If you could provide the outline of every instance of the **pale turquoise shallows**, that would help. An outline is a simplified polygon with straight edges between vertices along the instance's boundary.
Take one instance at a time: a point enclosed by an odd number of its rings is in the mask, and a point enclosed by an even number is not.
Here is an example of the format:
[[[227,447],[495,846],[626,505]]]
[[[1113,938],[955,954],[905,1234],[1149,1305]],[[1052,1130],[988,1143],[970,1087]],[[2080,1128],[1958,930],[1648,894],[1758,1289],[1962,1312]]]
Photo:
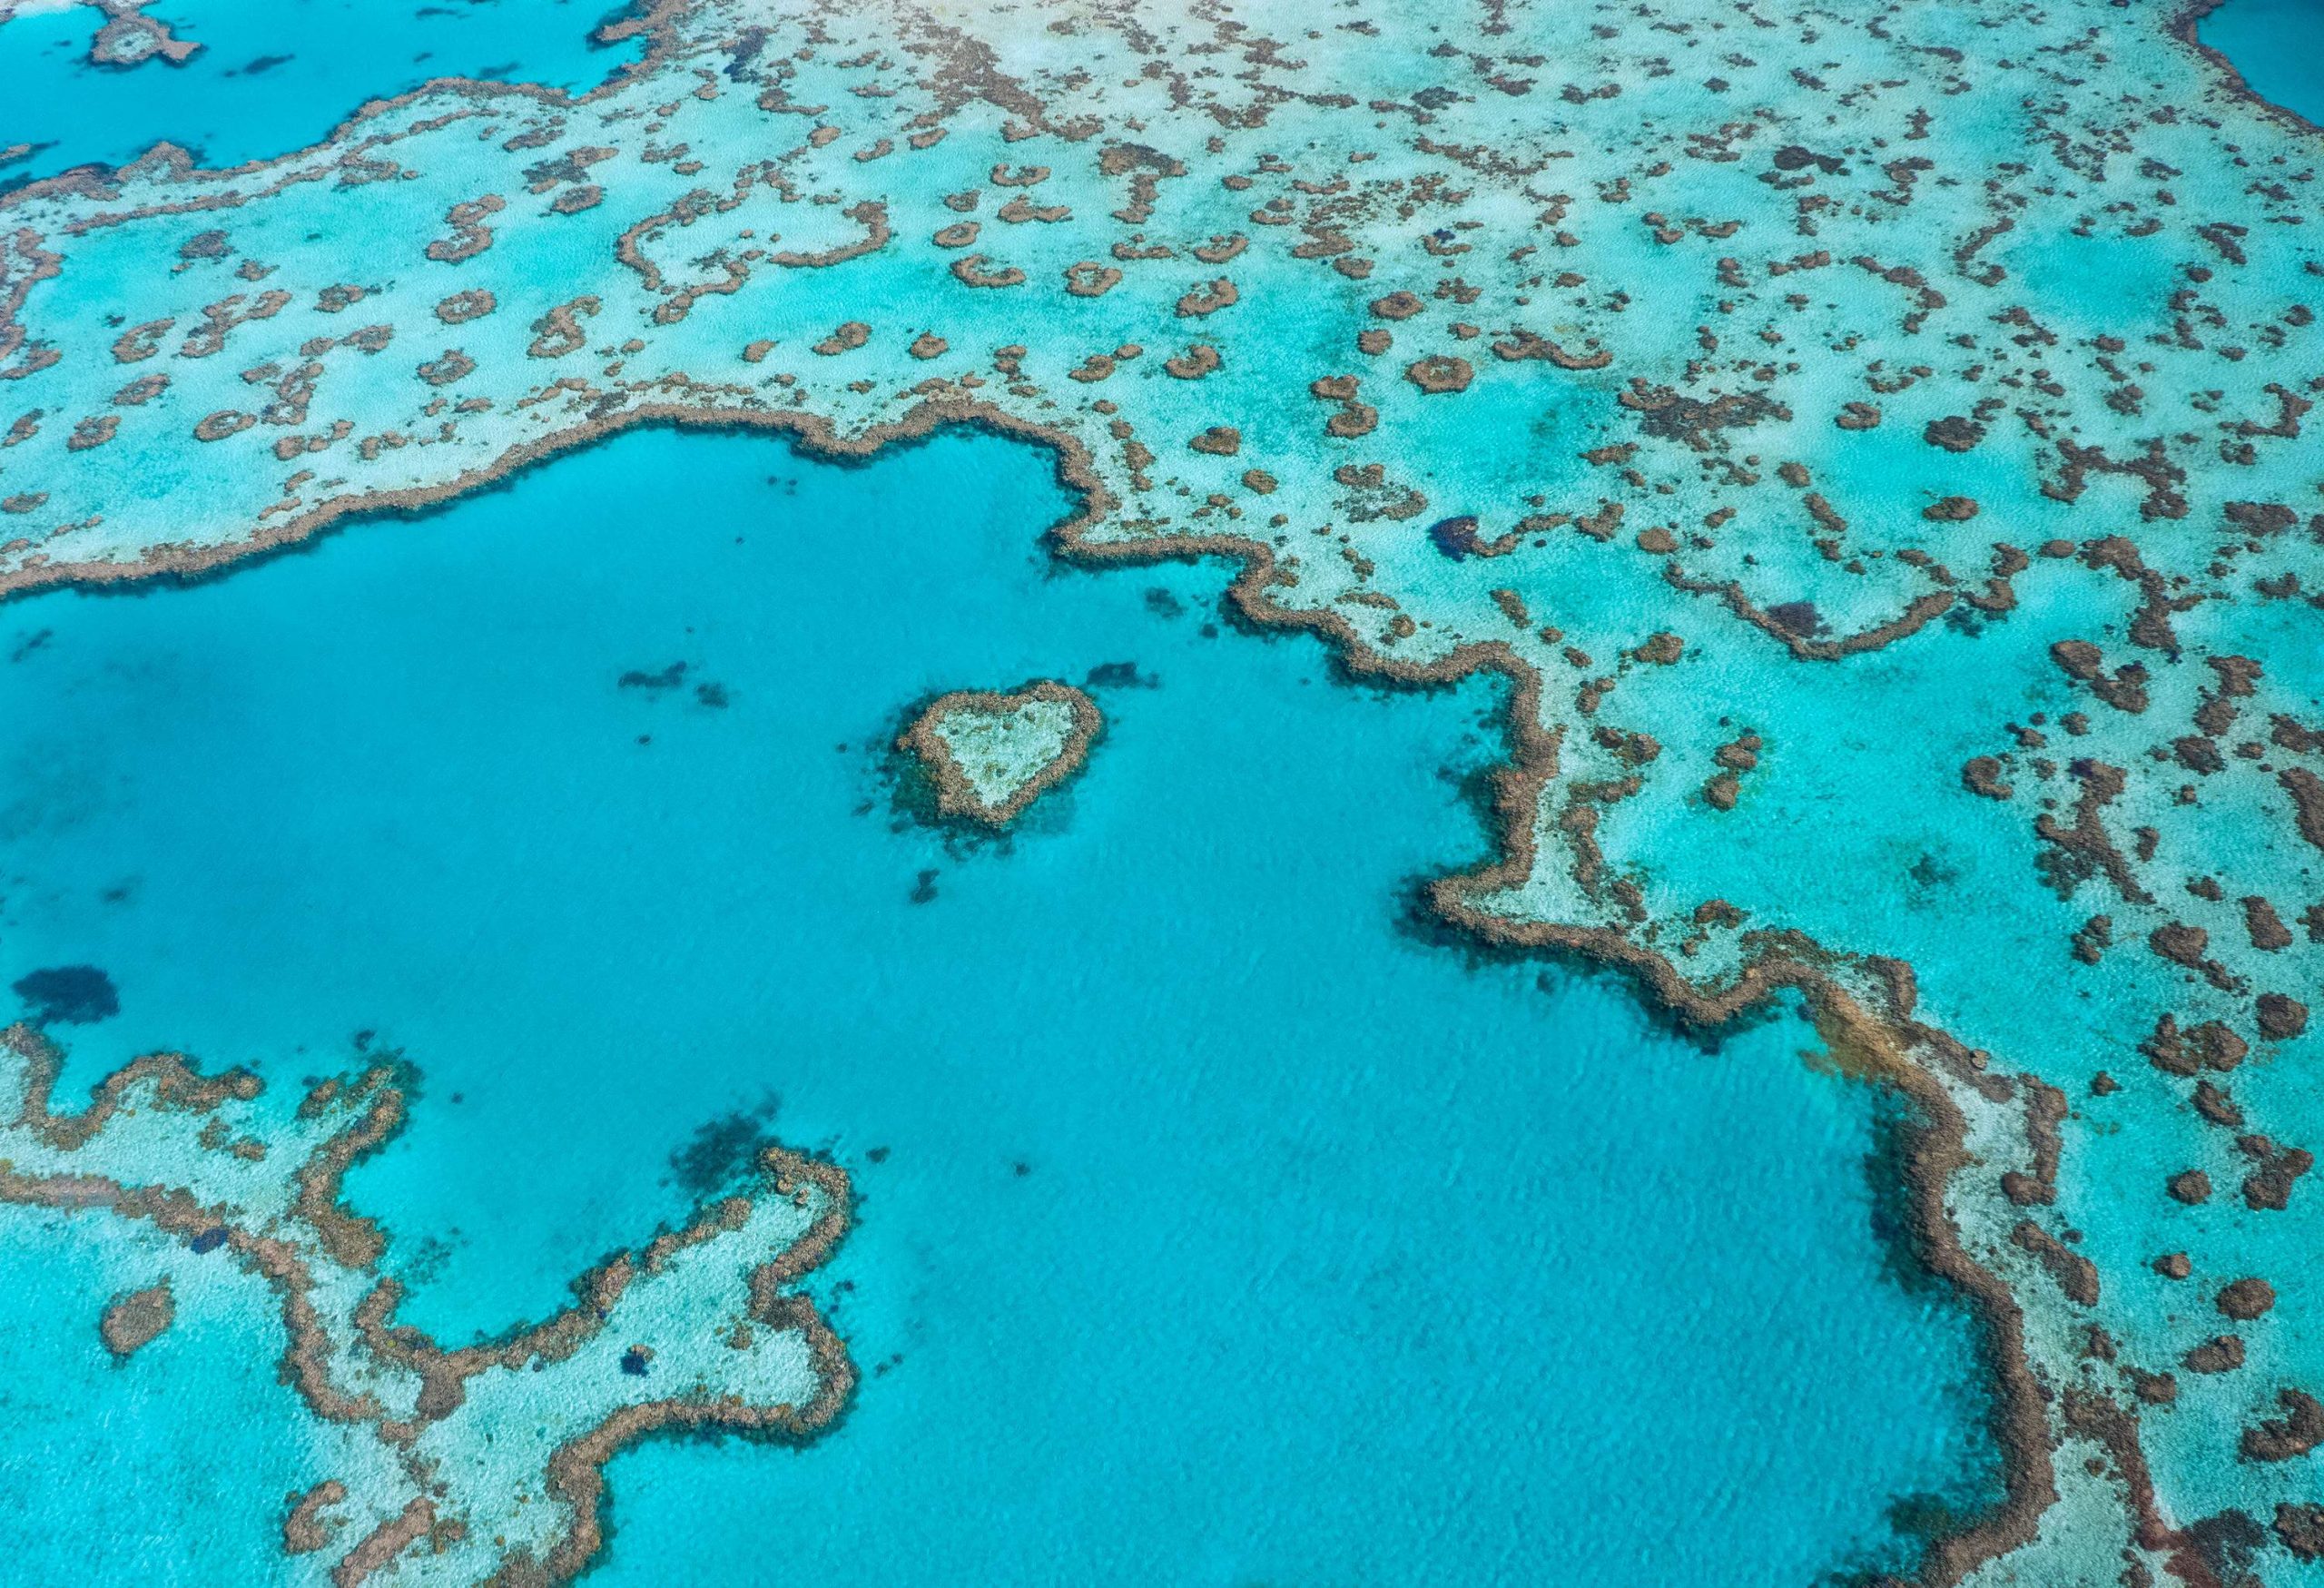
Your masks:
[[[281,1495],[320,1480],[307,1462],[304,1408],[274,1373],[281,1339],[264,1286],[225,1263],[202,1261],[182,1246],[92,1215],[65,1216],[11,1207],[0,1209],[0,1336],[7,1340],[5,1378],[0,1388],[0,1583],[213,1585],[263,1583],[280,1575]],[[173,1278],[174,1323],[124,1365],[112,1360],[96,1324],[109,1297],[151,1285],[166,1276]]]
[[[1499,753],[1484,684],[1425,697],[1347,687],[1315,642],[1240,635],[1217,617],[1218,566],[1086,573],[1057,566],[1036,536],[1068,507],[1037,451],[956,434],[848,469],[805,462],[767,439],[653,432],[623,438],[424,518],[374,521],[192,587],[37,596],[0,608],[0,986],[42,966],[97,965],[119,986],[118,1016],[68,1029],[70,1090],[147,1048],[254,1064],[278,1087],[349,1064],[358,1031],[403,1050],[425,1077],[408,1135],[349,1182],[418,1289],[406,1316],[455,1342],[551,1309],[571,1274],[714,1188],[753,1131],[832,1152],[855,1179],[862,1223],[816,1287],[866,1375],[843,1424],[805,1449],[664,1443],[616,1458],[607,1583],[1540,1583],[1786,1584],[1913,1556],[1887,1514],[1909,1495],[1971,1505],[1994,1484],[1969,1319],[1880,1240],[1878,1095],[1800,1061],[1814,1035],[1788,1012],[1706,1050],[1655,1028],[1621,985],[1535,962],[1479,962],[1408,924],[1409,883],[1483,852],[1463,782]],[[107,1501],[60,1452],[126,1445],[156,1479],[81,1582],[253,1583],[285,1569],[267,1553],[296,1459],[258,1457],[221,1501],[209,1424],[134,1390],[208,1346],[164,1337],[121,1369],[90,1367],[102,1292],[51,1282],[13,1324],[42,1340],[33,1372],[102,1378],[103,1396],[11,1384],[0,1406],[0,1493],[43,1485],[38,1508],[0,1508],[0,1563],[57,1582]],[[1081,776],[1030,810],[1005,844],[950,840],[895,810],[886,742],[931,692],[1089,677],[1108,726]],[[142,1574],[170,1534],[251,1541],[254,1555]],[[271,1362],[280,1331],[252,1325],[250,1357]],[[260,1375],[245,1418],[281,1417]]]

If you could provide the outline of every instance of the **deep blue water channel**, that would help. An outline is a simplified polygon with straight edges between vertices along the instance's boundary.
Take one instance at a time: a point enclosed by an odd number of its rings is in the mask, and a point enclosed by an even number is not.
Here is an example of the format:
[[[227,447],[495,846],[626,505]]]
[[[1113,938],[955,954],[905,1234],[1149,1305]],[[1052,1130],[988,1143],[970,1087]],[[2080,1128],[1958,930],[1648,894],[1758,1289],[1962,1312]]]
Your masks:
[[[2201,40],[2230,59],[2257,94],[2324,126],[2324,0],[2229,0],[2198,24]]]
[[[1889,1513],[1912,1495],[1970,1504],[1994,1484],[1969,1321],[1944,1292],[1909,1283],[1876,1230],[1876,1092],[1801,1060],[1815,1035],[1789,1011],[1705,1048],[1656,1029],[1620,984],[1541,963],[1477,962],[1410,924],[1409,883],[1486,853],[1464,781],[1498,754],[1490,686],[1393,695],[1337,683],[1317,642],[1240,633],[1218,616],[1224,565],[1079,572],[1049,557],[1039,534],[1069,507],[1038,451],[956,434],[850,469],[808,461],[763,439],[661,431],[629,435],[422,518],[374,520],[192,587],[36,596],[0,610],[0,988],[44,965],[100,966],[119,988],[119,1014],[66,1028],[74,1091],[132,1053],[170,1046],[291,1086],[353,1062],[357,1032],[402,1050],[425,1075],[409,1132],[350,1181],[357,1206],[385,1217],[415,1321],[456,1342],[548,1312],[591,1259],[683,1214],[755,1130],[834,1154],[856,1179],[862,1224],[816,1286],[866,1372],[857,1406],[811,1447],[656,1443],[617,1458],[607,1584],[822,1583],[1786,1583],[1914,1557]],[[0,1509],[0,1561],[64,1533],[225,1528],[205,1427],[137,1389],[143,1356],[74,1402],[0,1418],[0,1484],[37,1502]],[[918,698],[1098,669],[1107,730],[1086,771],[1000,843],[962,844],[898,812],[885,744]],[[77,1453],[130,1445],[148,1477],[133,1523],[76,1486]],[[92,1349],[96,1297],[15,1324],[26,1363]],[[149,1581],[115,1538],[82,1581]],[[281,1512],[272,1474],[246,1491],[261,1550]],[[263,1557],[182,1581],[251,1583],[279,1569]]]

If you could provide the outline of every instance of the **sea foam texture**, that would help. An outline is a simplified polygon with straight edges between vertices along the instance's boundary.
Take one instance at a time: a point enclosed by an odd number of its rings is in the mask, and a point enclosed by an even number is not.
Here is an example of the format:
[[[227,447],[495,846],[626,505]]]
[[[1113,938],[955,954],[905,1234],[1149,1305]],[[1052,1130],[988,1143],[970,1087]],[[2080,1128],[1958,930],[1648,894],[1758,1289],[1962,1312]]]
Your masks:
[[[2302,1268],[2317,1248],[2312,1002],[2324,933],[2324,656],[2315,640],[2324,532],[2310,409],[2324,380],[2317,130],[2252,100],[2165,5],[782,5],[763,0],[669,0],[621,26],[652,35],[648,58],[586,99],[458,82],[368,107],[323,145],[234,172],[197,172],[177,150],[20,191],[0,211],[0,589],[206,569],[365,510],[435,502],[633,423],[759,426],[848,453],[963,419],[1049,443],[1088,505],[1055,542],[1088,561],[1226,555],[1247,616],[1324,633],[1359,673],[1424,683],[1487,668],[1512,679],[1501,863],[1433,891],[1446,918],[1504,943],[1583,953],[1625,968],[1684,1019],[1711,1022],[1786,989],[1806,997],[1842,1049],[1915,1097],[1925,1127],[1908,1160],[1925,1258],[1978,1303],[2010,1473],[2006,1504],[1931,1552],[1931,1579],[2208,1582],[2324,1546],[2308,1450],[2324,1438],[2324,1337]]]

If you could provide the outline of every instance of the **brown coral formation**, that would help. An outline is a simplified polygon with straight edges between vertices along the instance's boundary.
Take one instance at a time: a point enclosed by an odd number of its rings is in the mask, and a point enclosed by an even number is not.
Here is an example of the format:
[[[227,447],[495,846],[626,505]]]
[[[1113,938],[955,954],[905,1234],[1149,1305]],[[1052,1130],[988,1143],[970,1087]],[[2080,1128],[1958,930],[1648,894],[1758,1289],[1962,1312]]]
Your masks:
[[[2172,1199],[2190,1206],[2208,1202],[2213,1190],[2209,1175],[2201,1169],[2190,1169],[2171,1175],[2165,1187]]]
[[[434,308],[435,318],[448,325],[463,324],[493,312],[497,306],[497,300],[491,291],[482,289],[471,289],[449,296],[438,301]]]
[[[296,1556],[318,1552],[330,1544],[337,1524],[323,1514],[344,1501],[349,1494],[345,1484],[337,1479],[328,1479],[303,1494],[290,1495],[290,1506],[282,1524],[283,1551],[288,1555]]]
[[[596,316],[602,307],[598,298],[586,294],[550,309],[533,323],[534,339],[527,350],[529,357],[539,359],[556,359],[578,350],[586,345],[586,334],[580,323],[583,319]]]
[[[2005,802],[2013,797],[2014,788],[2003,779],[2003,764],[1996,758],[1988,755],[1970,758],[1962,767],[1962,782],[1971,792],[1984,797]]]
[[[2100,1280],[2094,1265],[2031,1221],[2022,1221],[2012,1230],[2013,1242],[2036,1258],[2069,1300],[2082,1307],[2096,1307],[2101,1298]]]
[[[2093,695],[2115,709],[2134,715],[2142,714],[2148,709],[2147,670],[2141,663],[2129,663],[2109,674],[2103,664],[2103,655],[2096,646],[2083,640],[2061,640],[2051,646],[2051,653],[2058,666],[2073,678],[2090,686]]]
[[[2274,1289],[2266,1280],[2256,1277],[2247,1277],[2233,1281],[2221,1288],[2215,1298],[2218,1309],[2222,1315],[2238,1321],[2250,1321],[2265,1315],[2275,1307],[2276,1297]]]
[[[250,428],[256,423],[256,416],[238,410],[219,410],[204,417],[192,429],[196,439],[206,443],[222,440]]]
[[[1122,281],[1123,271],[1098,262],[1085,261],[1068,267],[1066,272],[1066,290],[1068,294],[1078,297],[1092,298],[1101,296]]]
[[[2309,1011],[2305,1004],[2288,995],[2276,992],[2261,993],[2256,1001],[2256,1022],[2261,1034],[2271,1041],[2289,1041],[2302,1034],[2308,1027]]]
[[[814,344],[812,350],[820,356],[832,357],[862,348],[867,344],[871,335],[871,327],[862,321],[851,321],[841,324],[830,334]]]
[[[1226,278],[1219,277],[1205,285],[1189,290],[1177,300],[1175,311],[1182,318],[1208,316],[1238,301],[1239,294],[1234,283]]]
[[[1465,390],[1473,380],[1473,368],[1466,360],[1448,355],[1432,355],[1410,365],[1405,371],[1406,378],[1426,394],[1447,394]]]
[[[1720,769],[1703,784],[1702,798],[1714,809],[1727,812],[1734,809],[1739,795],[1741,777],[1756,769],[1764,745],[1760,735],[1748,730],[1714,751],[1714,759]]]
[[[100,1317],[100,1336],[106,1349],[117,1361],[124,1361],[165,1332],[175,1320],[174,1296],[167,1279],[143,1289],[117,1295],[109,1301]]]
[[[1164,366],[1167,373],[1179,380],[1199,380],[1221,368],[1221,357],[1216,348],[1205,343],[1196,343],[1189,346],[1184,352],[1165,360]]]
[[[2191,1372],[2210,1376],[2238,1370],[2244,1365],[2246,1353],[2241,1338],[2231,1335],[2216,1336],[2190,1350],[2182,1356],[2182,1366]]]
[[[430,386],[444,386],[455,383],[474,372],[477,367],[475,360],[459,349],[448,349],[436,359],[423,362],[418,369],[419,378]]]
[[[1614,360],[1611,351],[1600,347],[1582,355],[1571,352],[1553,340],[1525,330],[1517,330],[1492,344],[1494,355],[1506,361],[1534,360],[1545,360],[1559,369],[1572,371],[1587,371],[1606,368]]]
[[[444,219],[451,230],[449,236],[430,242],[424,250],[427,259],[441,263],[457,264],[475,257],[493,246],[494,232],[485,222],[506,208],[506,201],[497,195],[487,194],[449,207]]]
[[[1924,438],[1930,445],[1955,454],[1969,452],[1984,438],[1984,427],[1961,416],[1950,416],[1930,421],[1924,429]]]
[[[1084,764],[1103,727],[1103,717],[1095,702],[1083,691],[1054,680],[1038,680],[1010,692],[960,691],[939,696],[920,712],[897,742],[897,749],[925,769],[940,817],[972,822],[994,830],[1005,828],[1042,795],[1071,778]],[[1004,716],[1036,700],[1065,706],[1070,714],[1070,730],[1059,752],[996,804],[988,804],[967,776],[939,730],[945,718],[959,712]]]
[[[950,267],[950,274],[964,285],[982,289],[1000,289],[1021,285],[1027,279],[1022,270],[1008,266],[996,269],[986,269],[990,261],[981,252],[964,256],[954,261]]]
[[[2240,1443],[2240,1453],[2246,1461],[2268,1463],[2287,1461],[2308,1454],[2324,1440],[2324,1406],[2306,1392],[2294,1388],[2280,1389],[2276,1402],[2284,1414],[2280,1418],[2266,1420],[2244,1429]]]

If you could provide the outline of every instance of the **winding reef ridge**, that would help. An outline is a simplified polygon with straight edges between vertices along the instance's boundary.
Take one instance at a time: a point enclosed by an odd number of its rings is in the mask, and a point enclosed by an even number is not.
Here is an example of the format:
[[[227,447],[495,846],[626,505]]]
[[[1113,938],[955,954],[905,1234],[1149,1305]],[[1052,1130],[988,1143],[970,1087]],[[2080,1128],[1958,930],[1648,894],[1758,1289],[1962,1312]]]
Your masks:
[[[2194,38],[2197,13],[2138,0],[1786,7],[1769,5],[1004,5],[663,0],[614,25],[649,51],[587,97],[455,80],[364,107],[323,144],[224,172],[164,144],[123,171],[81,170],[0,199],[0,592],[206,571],[364,513],[437,502],[632,425],[779,430],[842,456],[966,421],[1049,446],[1085,502],[1055,548],[1095,566],[1216,555],[1241,564],[1233,599],[1252,623],[1318,632],[1359,676],[1425,686],[1490,669],[1512,679],[1497,863],[1433,886],[1435,911],[1483,940],[1620,966],[1684,1021],[1712,1025],[1783,992],[1806,999],[1837,1053],[1918,1105],[1908,1174],[1921,1258],[1977,1304],[2009,1465],[2005,1502],[1930,1549],[1929,1582],[2232,1583],[2324,1556],[2324,1296],[2316,1289],[2317,999],[2324,945],[2324,472],[2309,417],[2324,386],[2324,133],[2250,95]],[[596,1461],[656,1415],[813,1428],[850,1382],[834,1346],[795,1309],[732,1352],[709,1331],[656,1336],[652,1373],[702,1376],[695,1398],[589,1406],[523,1459],[567,1509],[506,1523],[458,1413],[549,1344],[531,1335],[474,1362],[398,1332],[331,1179],[396,1094],[376,1076],[260,1128],[241,1089],[158,1061],[113,1085],[155,1107],[48,1121],[38,1044],[22,1036],[10,1198],[79,1197],[206,1232],[278,1287],[320,1428],[345,1431],[357,1536],[420,1573],[476,1574],[496,1550],[555,1579],[587,1558]],[[739,1286],[727,1253],[819,1252],[844,1217],[844,1186],[784,1159],[774,1196],[738,1203],[634,1287]],[[149,1188],[157,1133],[201,1119],[182,1197]],[[462,1488],[463,1535],[435,1524],[427,1474]],[[620,1350],[608,1327],[553,1349]]]
[[[156,1228],[274,1293],[284,1338],[280,1376],[299,1392],[332,1475],[290,1504],[282,1528],[285,1553],[314,1556],[340,1588],[393,1563],[399,1582],[519,1584],[566,1580],[597,1550],[603,1463],[621,1446],[654,1430],[713,1428],[794,1439],[812,1435],[843,1406],[856,1378],[842,1345],[806,1302],[784,1292],[841,1239],[851,1214],[846,1178],[832,1167],[779,1150],[765,1154],[757,1189],[708,1205],[689,1226],[610,1258],[575,1282],[575,1301],[547,1322],[453,1351],[395,1319],[401,1288],[375,1272],[386,1237],[340,1198],[345,1172],[402,1126],[405,1080],[392,1062],[320,1083],[290,1109],[277,1108],[247,1070],[205,1077],[174,1054],[143,1058],[101,1082],[86,1110],[58,1115],[49,1106],[61,1055],[37,1031],[16,1025],[0,1035],[0,1202],[62,1210],[94,1209]],[[102,1320],[107,1349],[125,1357],[170,1325],[167,1287],[114,1300]]]

